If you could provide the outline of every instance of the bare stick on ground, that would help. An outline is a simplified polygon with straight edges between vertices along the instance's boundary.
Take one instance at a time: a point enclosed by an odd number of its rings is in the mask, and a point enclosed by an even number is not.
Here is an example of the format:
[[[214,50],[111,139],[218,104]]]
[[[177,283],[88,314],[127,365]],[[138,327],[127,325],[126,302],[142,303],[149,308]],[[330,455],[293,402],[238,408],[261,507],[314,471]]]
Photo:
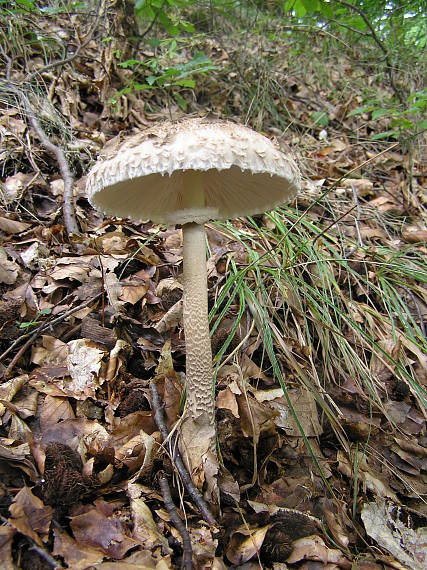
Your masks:
[[[75,214],[73,190],[74,184],[74,179],[67,162],[64,150],[51,142],[42,128],[32,109],[28,109],[28,119],[33,129],[36,133],[44,147],[56,158],[64,183],[63,206],[62,205],[65,228],[68,234],[81,234],[77,223]]]
[[[174,462],[183,482],[184,486],[191,498],[198,508],[202,515],[205,521],[214,526],[216,523],[215,519],[203,497],[193,482],[185,466],[178,448],[174,445],[175,441],[174,439],[171,447],[175,449],[174,458]],[[161,433],[163,440],[166,441],[169,436],[164,417],[162,403],[157,388],[156,384],[153,380],[150,385],[150,387],[152,398],[152,403],[154,411],[154,420]]]
[[[190,537],[186,527],[179,516],[175,505],[172,498],[168,481],[165,475],[163,473],[159,479],[159,483],[163,497],[165,506],[169,514],[171,521],[182,537],[183,549],[183,560],[182,567],[186,570],[190,570],[193,568],[192,559],[192,547]]]

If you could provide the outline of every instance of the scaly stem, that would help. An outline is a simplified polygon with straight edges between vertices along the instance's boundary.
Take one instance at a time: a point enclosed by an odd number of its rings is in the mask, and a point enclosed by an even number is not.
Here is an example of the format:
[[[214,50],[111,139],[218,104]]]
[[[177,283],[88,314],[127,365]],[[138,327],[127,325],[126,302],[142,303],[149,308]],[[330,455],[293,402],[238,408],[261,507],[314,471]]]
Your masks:
[[[214,405],[212,359],[211,344],[209,332],[208,313],[205,230],[204,226],[194,223],[190,223],[183,226],[183,249],[184,271],[183,317],[186,346],[186,375],[188,412],[193,418],[197,418],[201,413],[206,412],[209,423],[214,425]]]
[[[209,333],[205,230],[203,225],[192,222],[183,225],[183,317],[186,347],[186,381],[187,405],[181,428],[181,450],[194,482],[199,489],[205,488],[205,497],[211,505],[218,505],[219,495],[217,482],[218,462],[216,451],[215,416],[215,404],[213,388],[213,376],[211,342]],[[184,193],[183,208],[202,210],[205,206],[203,183],[203,173],[194,172],[186,179],[188,192]]]

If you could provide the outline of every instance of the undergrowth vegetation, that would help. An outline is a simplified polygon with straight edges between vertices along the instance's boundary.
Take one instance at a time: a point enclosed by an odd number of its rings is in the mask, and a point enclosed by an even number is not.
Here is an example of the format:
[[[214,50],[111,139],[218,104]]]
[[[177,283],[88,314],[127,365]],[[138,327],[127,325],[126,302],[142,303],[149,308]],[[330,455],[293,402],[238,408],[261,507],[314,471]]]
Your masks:
[[[0,258],[1,460],[6,466],[0,512],[6,522],[4,559],[31,568],[30,546],[37,545],[48,567],[54,567],[50,553],[75,570],[113,559],[153,567],[178,567],[184,548],[167,515],[156,486],[159,464],[173,474],[173,467],[157,447],[148,386],[153,377],[162,378],[164,398],[171,422],[179,417],[185,349],[179,315],[181,260],[180,230],[99,217],[88,205],[83,178],[106,142],[115,136],[145,128],[157,121],[202,115],[238,120],[275,139],[283,151],[293,153],[303,173],[303,189],[294,203],[252,218],[209,223],[207,242],[211,331],[217,396],[218,444],[224,469],[223,510],[219,534],[205,528],[188,502],[181,501],[193,542],[206,545],[194,555],[196,565],[216,558],[217,567],[257,560],[264,567],[286,562],[290,568],[302,567],[304,557],[346,568],[365,560],[370,568],[389,568],[390,555],[409,568],[424,568],[414,535],[427,524],[426,436],[427,300],[425,167],[427,92],[425,5],[420,1],[329,0],[155,0],[80,2],[0,1],[1,120]],[[286,519],[281,537],[274,534],[292,509],[321,519],[324,536],[294,550],[272,548],[321,531],[291,534],[295,521]],[[54,439],[73,448],[63,473],[72,466],[69,489],[42,482],[44,456],[55,457]],[[92,358],[88,387],[81,392],[64,382],[73,351],[83,347]],[[68,236],[60,209],[67,177],[73,184],[79,235]],[[121,529],[122,551],[91,538],[102,517]],[[375,502],[386,531],[400,529],[400,549],[391,538],[380,544],[367,508]],[[35,513],[44,508],[45,527],[38,527],[25,509],[29,499]],[[43,134],[62,152],[62,158],[45,143]],[[87,515],[87,535],[76,522]],[[87,552],[81,563],[72,548]],[[20,507],[30,522],[19,522]],[[82,494],[66,495],[78,487]]]

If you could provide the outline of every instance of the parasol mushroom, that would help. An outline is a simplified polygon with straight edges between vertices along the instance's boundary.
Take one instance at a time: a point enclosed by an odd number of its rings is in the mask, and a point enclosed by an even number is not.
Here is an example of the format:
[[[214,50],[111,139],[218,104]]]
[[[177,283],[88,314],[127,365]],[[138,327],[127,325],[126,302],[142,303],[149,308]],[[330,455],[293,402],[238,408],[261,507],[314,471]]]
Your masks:
[[[299,171],[294,161],[267,138],[244,126],[226,121],[197,118],[174,122],[166,122],[130,137],[119,144],[109,145],[88,175],[87,186],[91,205],[107,214],[174,225],[181,224],[183,232],[183,317],[186,347],[186,381],[187,405],[181,430],[181,438],[185,458],[196,484],[201,488],[206,471],[213,473],[212,465],[217,465],[214,416],[215,408],[211,349],[208,321],[208,298],[207,291],[205,222],[212,219],[221,220],[264,212],[287,201],[295,195],[299,186]],[[211,498],[218,492],[212,489]]]

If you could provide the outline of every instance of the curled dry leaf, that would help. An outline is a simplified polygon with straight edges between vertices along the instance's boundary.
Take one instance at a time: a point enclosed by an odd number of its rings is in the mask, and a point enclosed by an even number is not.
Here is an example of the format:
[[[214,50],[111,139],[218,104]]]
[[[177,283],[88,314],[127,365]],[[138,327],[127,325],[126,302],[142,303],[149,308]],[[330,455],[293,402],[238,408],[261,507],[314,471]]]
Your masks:
[[[0,216],[0,230],[8,234],[18,234],[26,230],[31,227],[31,224],[26,223],[8,218]]]
[[[11,402],[19,391],[21,390],[28,380],[28,375],[21,375],[10,380],[0,385],[0,418],[6,412],[6,408],[2,402],[1,404],[1,400],[4,400],[8,402]]]
[[[259,555],[264,539],[269,528],[268,525],[252,531],[246,528],[240,529],[232,533],[226,552],[227,559],[233,564],[243,564],[258,554]]]
[[[9,261],[7,254],[4,248],[0,247],[0,282],[7,285],[11,285],[15,283],[17,279],[20,270],[19,265],[12,261]]]
[[[13,502],[9,508],[11,516],[9,520],[13,527],[26,536],[28,536],[40,546],[47,540],[50,528],[53,513],[53,509],[49,506],[45,506],[42,500],[35,496],[29,487],[24,486],[16,495]]]
[[[407,226],[402,229],[402,239],[407,243],[412,243],[427,242],[427,229],[416,226]]]
[[[132,537],[147,550],[151,550],[156,547],[160,546],[164,555],[172,553],[167,540],[163,534],[158,529],[151,512],[143,496],[144,492],[143,487],[137,483],[129,483],[127,489],[130,500],[130,506],[132,515],[133,527]]]
[[[340,568],[344,568],[350,570],[352,566],[351,562],[342,554],[340,550],[328,548],[321,537],[317,536],[309,536],[298,539],[294,544],[292,552],[286,561],[290,564],[294,564],[303,560],[312,560],[321,562],[323,565],[332,564],[337,564]]]
[[[427,563],[427,527],[418,528],[416,531],[409,525],[400,520],[401,509],[391,502],[381,500],[377,502],[364,503],[362,510],[361,517],[365,526],[368,535],[375,540],[380,547],[385,549],[403,564],[412,570],[425,570]]]

